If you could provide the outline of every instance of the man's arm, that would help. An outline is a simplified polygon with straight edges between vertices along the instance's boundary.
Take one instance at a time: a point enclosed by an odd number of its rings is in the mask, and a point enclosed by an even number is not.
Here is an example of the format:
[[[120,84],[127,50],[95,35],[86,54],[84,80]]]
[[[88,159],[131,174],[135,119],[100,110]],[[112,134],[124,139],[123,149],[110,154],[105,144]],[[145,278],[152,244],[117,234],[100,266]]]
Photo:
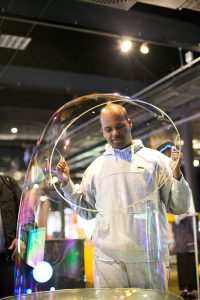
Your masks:
[[[165,183],[166,187],[163,188],[162,195],[163,199],[165,199],[166,206],[167,212],[179,215],[184,213],[188,211],[190,200],[189,202],[190,196],[190,188],[188,184],[182,175],[181,179],[179,181],[174,178],[173,177],[172,182],[170,190],[166,192],[168,188],[169,182]],[[167,197],[163,194],[168,194]]]
[[[182,153],[174,148],[172,148],[169,167],[168,165],[167,168],[167,173],[170,174],[173,172],[173,176],[170,176],[160,190],[161,194],[161,198],[162,200],[165,204],[167,212],[168,212],[179,215],[184,213],[189,210],[190,202],[190,192],[191,194],[190,188],[183,175],[180,168],[183,155]]]
[[[81,185],[75,185],[72,181],[70,177],[69,167],[64,159],[61,159],[58,164],[56,169],[57,171],[57,176],[59,179],[61,183],[61,188],[63,192],[67,202],[70,204],[71,208],[77,212],[80,216],[86,219],[91,219],[95,217],[96,217],[95,198],[91,187],[91,183],[89,179],[88,179],[86,175],[83,175],[83,177]]]

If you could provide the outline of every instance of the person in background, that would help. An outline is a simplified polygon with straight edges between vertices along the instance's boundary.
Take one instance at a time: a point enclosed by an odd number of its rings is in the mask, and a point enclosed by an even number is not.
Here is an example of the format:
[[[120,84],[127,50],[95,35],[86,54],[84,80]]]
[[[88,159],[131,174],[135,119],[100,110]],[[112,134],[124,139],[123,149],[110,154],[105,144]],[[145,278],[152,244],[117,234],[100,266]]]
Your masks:
[[[177,267],[179,288],[182,292],[181,291],[181,296],[185,299],[196,299],[195,295],[191,292],[194,290],[197,290],[196,266],[195,261],[194,233],[193,218],[196,214],[195,215],[195,210],[193,202],[192,194],[191,193],[190,201],[191,205],[187,213],[175,216],[175,221],[173,224],[173,230],[175,245],[174,250],[176,254],[177,260]]]
[[[94,270],[94,288],[126,288],[130,287],[162,289],[167,287],[169,264],[168,240],[166,211],[181,214],[188,210],[188,203],[189,187],[180,170],[181,158],[179,153],[175,150],[171,154],[173,169],[173,177],[167,163],[167,157],[155,150],[144,147],[141,140],[133,140],[131,135],[132,123],[124,107],[118,104],[109,103],[101,110],[100,119],[103,135],[108,143],[105,152],[91,163],[84,173],[80,187],[74,184],[70,177],[69,167],[64,159],[60,160],[57,166],[57,175],[61,182],[61,186],[66,198],[72,203],[89,209],[100,210],[100,212],[88,211],[76,209],[81,216],[90,219],[96,217],[96,224],[93,236],[94,248],[93,266]],[[146,227],[145,211],[147,203],[152,214],[151,223],[155,210],[154,204],[158,203],[159,216],[161,227],[162,253],[164,262],[162,266],[158,264],[154,255],[154,249],[150,249],[148,259],[145,254],[145,243],[142,232]],[[155,224],[151,226],[153,241],[151,239],[151,247],[156,249],[157,238]],[[165,276],[164,280],[158,280],[159,268],[163,270]],[[138,213],[134,214],[134,206],[130,205],[139,202],[137,209]],[[116,209],[117,213],[108,213]],[[145,203],[141,200],[142,199],[146,199]],[[162,188],[157,189],[158,185]]]
[[[20,201],[21,193],[21,189],[17,183],[12,177],[8,176],[0,176],[0,298],[3,297],[12,296],[14,293],[14,261],[17,248],[16,230],[17,226],[17,221]]]

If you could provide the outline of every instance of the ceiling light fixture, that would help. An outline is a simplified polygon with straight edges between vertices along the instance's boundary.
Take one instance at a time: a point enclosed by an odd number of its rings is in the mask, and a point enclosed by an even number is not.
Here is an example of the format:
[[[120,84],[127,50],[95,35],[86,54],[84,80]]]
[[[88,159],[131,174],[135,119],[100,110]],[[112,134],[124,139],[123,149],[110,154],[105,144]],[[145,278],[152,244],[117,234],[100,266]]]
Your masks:
[[[27,38],[22,36],[11,35],[7,34],[0,34],[0,47],[3,48],[16,49],[21,50],[25,50],[28,45],[32,39],[31,38]]]
[[[193,53],[192,51],[187,51],[185,54],[185,59],[186,63],[190,63],[194,58]]]
[[[194,161],[193,159],[193,165],[194,167],[198,167],[199,165],[199,160],[195,159]]]
[[[13,127],[12,129],[11,127],[11,133],[16,134],[18,132],[18,128]]]
[[[124,53],[126,53],[130,51],[132,47],[133,44],[132,43],[130,40],[123,40],[121,43],[120,48],[121,46],[121,51]]]
[[[140,47],[140,52],[143,54],[148,54],[149,52],[149,48],[147,44],[145,43],[143,43]]]

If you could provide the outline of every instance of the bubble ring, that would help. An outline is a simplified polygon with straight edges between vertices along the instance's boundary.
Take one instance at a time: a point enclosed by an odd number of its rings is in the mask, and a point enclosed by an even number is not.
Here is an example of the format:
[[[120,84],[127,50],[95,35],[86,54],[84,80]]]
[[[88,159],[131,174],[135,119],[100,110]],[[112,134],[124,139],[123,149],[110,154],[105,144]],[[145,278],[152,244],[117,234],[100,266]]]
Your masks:
[[[93,213],[102,212],[118,212],[124,209],[125,209],[136,206],[136,205],[147,202],[152,195],[154,195],[156,190],[161,188],[171,176],[173,172],[176,167],[176,165],[164,182],[149,195],[148,195],[141,200],[138,201],[133,204],[127,205],[119,208],[111,209],[92,209],[83,207],[73,203],[64,197],[64,196],[58,189],[52,179],[52,171],[51,173],[52,168],[51,168],[54,151],[57,151],[56,147],[60,139],[67,129],[80,118],[84,115],[90,111],[91,111],[98,107],[107,105],[105,104],[107,103],[102,103],[88,109],[72,120],[62,131],[55,143],[50,156],[49,167],[49,177],[51,181],[54,188],[61,198],[67,202],[70,206],[90,212],[95,212]],[[162,118],[166,117],[170,122],[173,126],[177,134],[176,139],[176,143],[180,143],[180,135],[177,128],[172,120],[164,111],[152,104],[151,104],[139,99],[133,99],[129,97],[125,96],[122,96],[118,94],[89,94],[91,95],[84,96],[73,100],[68,104],[66,105],[69,105],[74,102],[83,98],[92,97],[117,97],[117,99],[111,100],[109,100],[109,103],[124,102],[126,102],[132,105],[134,105],[138,106],[143,109],[146,110],[155,116],[158,114],[155,114],[149,109],[142,105],[146,104],[152,108],[160,112],[161,116],[157,118]],[[59,110],[58,112],[62,111],[63,105]],[[53,115],[49,122],[54,118],[54,115]]]

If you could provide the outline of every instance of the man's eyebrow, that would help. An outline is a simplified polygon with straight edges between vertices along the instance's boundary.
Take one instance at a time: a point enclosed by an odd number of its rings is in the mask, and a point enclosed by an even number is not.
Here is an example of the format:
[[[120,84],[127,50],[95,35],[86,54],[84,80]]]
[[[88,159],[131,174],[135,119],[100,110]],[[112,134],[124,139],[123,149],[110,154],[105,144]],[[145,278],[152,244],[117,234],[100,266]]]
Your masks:
[[[124,125],[124,123],[125,122],[121,121],[119,122],[114,126],[116,127],[120,125]],[[112,126],[108,126],[110,125],[103,127],[105,128],[112,128]]]

